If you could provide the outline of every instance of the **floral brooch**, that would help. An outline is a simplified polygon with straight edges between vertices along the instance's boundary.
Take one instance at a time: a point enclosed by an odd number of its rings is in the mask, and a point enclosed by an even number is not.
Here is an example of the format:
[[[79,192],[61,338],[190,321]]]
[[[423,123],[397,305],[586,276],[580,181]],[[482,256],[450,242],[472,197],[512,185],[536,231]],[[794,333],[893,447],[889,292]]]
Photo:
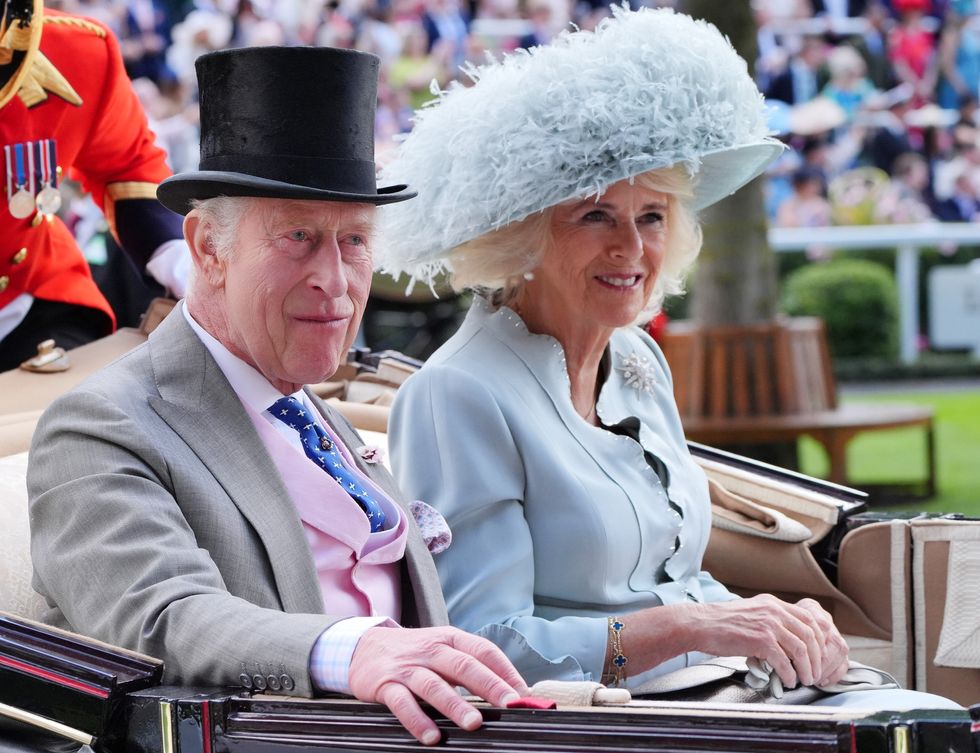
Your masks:
[[[656,383],[656,370],[649,359],[634,352],[620,358],[620,363],[616,368],[623,373],[623,378],[627,386],[633,387],[636,391],[652,394]]]

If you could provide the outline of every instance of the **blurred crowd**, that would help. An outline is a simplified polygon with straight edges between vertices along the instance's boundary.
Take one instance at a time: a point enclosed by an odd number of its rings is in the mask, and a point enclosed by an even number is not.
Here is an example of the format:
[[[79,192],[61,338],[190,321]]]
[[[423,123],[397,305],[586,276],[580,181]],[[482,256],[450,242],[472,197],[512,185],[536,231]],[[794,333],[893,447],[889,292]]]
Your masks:
[[[793,147],[771,171],[767,188],[767,210],[774,225],[788,226],[923,221],[972,221],[980,216],[980,152],[977,105],[980,82],[980,18],[976,0],[752,0],[758,31],[757,81],[770,102],[771,127]],[[378,160],[383,163],[400,134],[411,128],[413,112],[453,79],[466,80],[461,68],[488,55],[544,43],[571,24],[590,29],[610,12],[606,0],[60,0],[47,5],[100,19],[117,33],[135,87],[175,171],[197,168],[197,147],[195,58],[205,52],[226,47],[278,44],[329,45],[371,51],[383,60],[376,131]],[[645,4],[660,6],[677,4],[652,0]]]
[[[759,26],[759,54],[756,64],[756,78],[771,104],[773,126],[795,148],[771,171],[766,204],[775,225],[794,227],[852,224],[910,223],[931,220],[970,222],[980,218],[980,143],[978,139],[977,101],[980,84],[980,21],[976,0],[842,0],[755,0],[754,5]]]

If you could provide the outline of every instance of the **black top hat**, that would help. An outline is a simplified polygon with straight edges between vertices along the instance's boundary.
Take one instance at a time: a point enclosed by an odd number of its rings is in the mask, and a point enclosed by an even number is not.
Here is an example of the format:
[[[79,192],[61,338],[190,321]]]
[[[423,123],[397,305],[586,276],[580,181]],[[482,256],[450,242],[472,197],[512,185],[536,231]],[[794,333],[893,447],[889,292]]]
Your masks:
[[[158,186],[157,197],[167,208],[184,215],[191,210],[191,200],[224,196],[242,196],[386,204],[413,198],[417,193],[404,185],[377,188],[374,155],[374,126],[379,60],[372,54],[343,49],[300,47],[256,47],[215,52],[201,56],[196,63],[200,94],[201,146],[200,170],[175,175]]]

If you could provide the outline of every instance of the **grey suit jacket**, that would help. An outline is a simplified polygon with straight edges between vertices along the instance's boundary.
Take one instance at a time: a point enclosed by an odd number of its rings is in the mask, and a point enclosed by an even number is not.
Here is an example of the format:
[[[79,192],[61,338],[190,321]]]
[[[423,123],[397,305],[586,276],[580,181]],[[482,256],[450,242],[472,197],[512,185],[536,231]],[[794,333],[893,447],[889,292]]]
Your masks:
[[[167,318],[146,342],[53,403],[39,422],[31,449],[28,479],[35,588],[49,601],[48,622],[164,659],[166,682],[185,684],[238,684],[240,674],[287,675],[295,681],[294,694],[313,695],[307,660],[320,632],[347,615],[333,614],[324,602],[300,518],[252,423],[215,361],[178,311]],[[410,531],[403,571],[404,626],[448,623],[435,567],[410,512]],[[345,419],[318,400],[326,419],[350,448],[363,443]],[[395,484],[383,467],[362,465],[362,470],[401,503]]]

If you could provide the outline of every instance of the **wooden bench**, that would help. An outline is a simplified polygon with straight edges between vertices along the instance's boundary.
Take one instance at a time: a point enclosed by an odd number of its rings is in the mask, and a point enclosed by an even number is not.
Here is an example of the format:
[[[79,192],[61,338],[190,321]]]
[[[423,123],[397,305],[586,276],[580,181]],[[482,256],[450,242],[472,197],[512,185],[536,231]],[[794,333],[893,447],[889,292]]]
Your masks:
[[[661,341],[673,374],[675,394],[688,439],[711,445],[746,445],[792,441],[802,435],[812,436],[826,449],[830,466],[830,481],[848,484],[846,448],[853,436],[866,431],[922,426],[926,440],[926,478],[919,484],[887,487],[892,490],[913,491],[926,497],[935,494],[935,458],[933,412],[930,408],[910,405],[858,404],[839,405],[823,322],[815,317],[799,317],[752,325],[703,328],[685,321],[671,323]]]

